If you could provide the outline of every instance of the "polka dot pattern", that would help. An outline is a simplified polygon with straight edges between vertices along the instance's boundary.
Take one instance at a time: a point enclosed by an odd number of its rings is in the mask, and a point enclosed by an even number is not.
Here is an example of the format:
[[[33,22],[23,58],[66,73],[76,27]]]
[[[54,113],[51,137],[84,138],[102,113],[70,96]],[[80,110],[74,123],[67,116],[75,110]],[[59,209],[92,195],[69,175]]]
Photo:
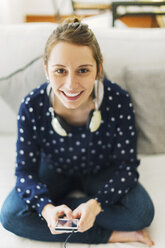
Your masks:
[[[27,204],[37,211],[39,215],[46,204],[52,202],[49,197],[49,193],[46,185],[39,182],[37,173],[40,163],[41,155],[45,156],[48,160],[47,169],[53,173],[59,174],[63,172],[68,175],[76,175],[89,173],[96,174],[113,164],[116,169],[109,177],[102,187],[98,191],[95,197],[103,208],[108,205],[114,204],[136,184],[138,179],[136,167],[140,164],[136,157],[136,132],[135,127],[133,106],[131,102],[129,94],[123,90],[117,85],[106,80],[104,82],[105,87],[104,100],[101,107],[102,119],[101,126],[96,132],[92,134],[87,130],[85,125],[81,127],[72,126],[67,137],[61,137],[54,131],[51,125],[51,116],[49,110],[50,105],[46,91],[47,84],[44,84],[34,90],[22,101],[18,115],[17,161],[16,174],[17,178],[16,189],[21,198],[23,198]]]

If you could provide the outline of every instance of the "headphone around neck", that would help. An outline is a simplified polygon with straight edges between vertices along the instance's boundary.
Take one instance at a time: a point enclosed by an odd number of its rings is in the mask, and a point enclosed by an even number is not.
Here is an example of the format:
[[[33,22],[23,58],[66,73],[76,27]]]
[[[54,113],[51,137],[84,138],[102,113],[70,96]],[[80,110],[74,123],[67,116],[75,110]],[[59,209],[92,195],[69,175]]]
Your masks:
[[[101,124],[101,113],[99,110],[99,108],[102,102],[104,93],[103,84],[102,82],[96,80],[95,83],[94,90],[94,94],[95,98],[93,99],[95,104],[95,110],[93,110],[90,112],[88,120],[86,125],[88,130],[90,130],[90,132],[93,132],[97,131]],[[52,119],[51,122],[53,128],[55,132],[61,136],[67,136],[69,132],[70,128],[69,125],[63,118],[56,114],[52,106],[53,101],[54,97],[52,89],[50,83],[49,83],[47,87],[47,95],[48,95],[51,107],[49,107],[49,110],[51,114]]]

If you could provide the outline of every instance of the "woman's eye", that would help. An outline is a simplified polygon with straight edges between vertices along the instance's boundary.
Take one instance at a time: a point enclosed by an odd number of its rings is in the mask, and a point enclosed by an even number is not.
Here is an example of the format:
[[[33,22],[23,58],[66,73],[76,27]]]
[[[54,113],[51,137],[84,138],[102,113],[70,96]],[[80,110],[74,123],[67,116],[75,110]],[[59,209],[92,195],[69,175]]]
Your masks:
[[[56,73],[60,74],[64,74],[65,72],[65,70],[63,69],[58,69],[57,68]]]
[[[79,73],[82,73],[83,74],[88,72],[89,70],[84,68],[82,69],[81,70],[80,68]]]

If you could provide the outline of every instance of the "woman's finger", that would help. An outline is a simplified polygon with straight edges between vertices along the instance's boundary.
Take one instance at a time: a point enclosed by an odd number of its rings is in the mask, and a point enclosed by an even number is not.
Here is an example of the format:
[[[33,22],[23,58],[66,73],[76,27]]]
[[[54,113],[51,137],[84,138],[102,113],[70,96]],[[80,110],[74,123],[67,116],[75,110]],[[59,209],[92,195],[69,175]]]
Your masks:
[[[57,207],[56,212],[57,210],[57,216],[58,218],[64,215],[66,215],[68,219],[72,219],[73,218],[72,215],[72,210],[70,208],[63,204],[64,205],[59,205],[61,206]]]
[[[78,211],[73,211],[72,215],[74,219],[75,218],[80,218],[81,217],[81,213]]]
[[[88,223],[88,219],[86,213],[82,213],[81,217],[80,218],[79,225],[78,223],[78,228],[80,231],[84,230],[84,228],[87,224]]]

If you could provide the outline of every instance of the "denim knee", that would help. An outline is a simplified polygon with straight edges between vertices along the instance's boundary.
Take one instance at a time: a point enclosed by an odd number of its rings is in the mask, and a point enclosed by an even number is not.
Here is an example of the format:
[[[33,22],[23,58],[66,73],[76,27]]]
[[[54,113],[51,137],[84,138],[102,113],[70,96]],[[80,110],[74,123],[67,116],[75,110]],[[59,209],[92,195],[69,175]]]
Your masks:
[[[5,201],[1,209],[0,215],[0,219],[2,226],[6,229],[10,231],[13,231],[10,229],[13,229],[9,226],[11,226],[12,218],[11,208],[6,207]]]
[[[136,222],[136,229],[139,230],[143,229],[149,226],[150,226],[151,223],[154,217],[155,212],[154,205],[150,197],[147,192],[143,189],[143,192],[141,196],[141,200],[139,202],[138,206],[136,206],[136,210],[134,218],[135,218]]]
[[[150,226],[150,225],[153,220],[155,213],[155,211],[153,203],[151,199],[149,197],[146,202],[145,206],[140,212],[139,210],[139,215],[137,215],[139,222],[138,220],[139,224],[139,229],[142,229],[146,227]]]
[[[17,224],[18,219],[19,215],[19,212],[26,211],[26,204],[19,198],[15,189],[13,189],[6,199],[2,206],[0,214],[0,220],[2,224],[3,227],[8,230],[14,233],[15,227]]]
[[[140,230],[145,228],[149,226],[151,223],[154,217],[154,206],[152,201],[149,195],[142,185],[139,182],[136,187],[131,190],[122,200],[121,202],[124,207],[125,205],[125,207],[128,212],[127,220],[126,225],[128,230]]]

